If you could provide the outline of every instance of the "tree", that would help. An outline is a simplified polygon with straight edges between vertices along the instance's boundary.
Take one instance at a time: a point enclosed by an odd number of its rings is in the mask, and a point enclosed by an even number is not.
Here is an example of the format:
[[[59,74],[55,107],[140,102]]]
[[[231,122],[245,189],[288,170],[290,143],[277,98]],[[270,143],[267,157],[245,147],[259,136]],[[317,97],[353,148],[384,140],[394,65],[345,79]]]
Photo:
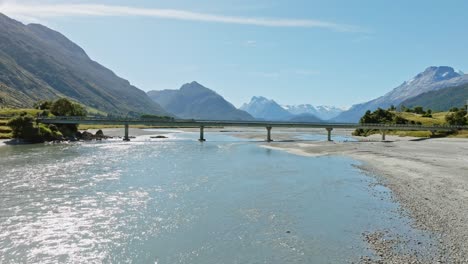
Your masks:
[[[52,101],[40,101],[36,103],[32,106],[36,109],[43,110],[50,110],[53,103]]]
[[[69,100],[65,98],[61,98],[53,102],[50,108],[51,113],[56,116],[86,116],[86,112],[84,108],[80,105]]]
[[[65,98],[60,98],[52,103],[50,110],[51,113],[56,116],[86,116],[86,112],[84,108],[80,105],[69,100]],[[72,124],[64,124],[60,125],[57,125],[58,130],[65,136],[74,136],[78,130],[78,125]]]
[[[425,114],[425,112],[422,106],[417,106],[415,107],[414,108],[414,113],[419,114]]]
[[[458,109],[458,111],[454,112],[449,112],[451,113],[447,114],[445,118],[448,124],[460,126],[467,125],[468,121],[467,116],[466,118],[467,112],[465,109]]]

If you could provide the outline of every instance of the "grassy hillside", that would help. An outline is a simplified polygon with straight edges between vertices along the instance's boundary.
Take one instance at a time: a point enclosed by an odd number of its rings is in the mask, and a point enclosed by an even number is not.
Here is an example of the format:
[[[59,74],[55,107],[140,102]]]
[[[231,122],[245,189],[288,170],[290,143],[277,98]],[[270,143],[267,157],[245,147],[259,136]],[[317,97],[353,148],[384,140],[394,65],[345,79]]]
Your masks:
[[[443,112],[433,113],[432,117],[423,117],[419,114],[403,112],[393,112],[397,115],[406,119],[410,121],[420,122],[424,125],[432,126],[433,125],[446,125],[445,117],[449,112]],[[424,137],[430,137],[434,135],[429,131],[393,131],[388,134],[401,136]],[[456,133],[448,136],[451,137],[468,138],[468,131],[460,131]],[[436,136],[446,136],[442,133],[440,134],[436,134]]]
[[[397,115],[410,121],[420,122],[424,125],[442,125],[446,124],[445,117],[448,113],[449,112],[442,112],[434,113],[433,112],[432,117],[422,117],[422,115],[413,113],[403,112],[393,112]]]
[[[426,109],[431,109],[434,111],[446,111],[453,107],[463,107],[468,99],[468,84],[460,86],[442,89],[425,93],[409,99],[401,103],[401,105],[412,108],[416,106],[422,106]]]

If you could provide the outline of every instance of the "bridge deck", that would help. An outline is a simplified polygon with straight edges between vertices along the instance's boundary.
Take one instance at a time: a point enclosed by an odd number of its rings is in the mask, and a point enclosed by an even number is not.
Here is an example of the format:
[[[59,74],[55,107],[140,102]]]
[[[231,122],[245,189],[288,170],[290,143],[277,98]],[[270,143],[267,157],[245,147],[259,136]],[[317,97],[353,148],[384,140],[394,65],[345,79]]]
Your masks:
[[[36,122],[47,124],[74,124],[119,125],[143,125],[165,127],[225,127],[229,126],[240,127],[271,127],[294,128],[322,128],[345,129],[367,129],[390,130],[407,130],[420,131],[424,130],[431,131],[441,131],[464,130],[468,129],[468,126],[429,126],[421,125],[399,124],[371,124],[349,123],[317,123],[295,122],[252,121],[225,121],[197,120],[182,120],[178,119],[174,120],[146,119],[130,119],[108,118],[59,117],[48,117],[44,118],[38,118]]]

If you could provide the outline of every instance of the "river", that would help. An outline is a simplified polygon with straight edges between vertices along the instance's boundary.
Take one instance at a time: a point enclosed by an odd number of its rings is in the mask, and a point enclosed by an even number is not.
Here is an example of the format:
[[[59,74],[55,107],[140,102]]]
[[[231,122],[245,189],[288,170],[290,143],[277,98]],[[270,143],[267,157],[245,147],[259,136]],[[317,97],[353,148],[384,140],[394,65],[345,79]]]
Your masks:
[[[144,137],[126,143],[116,140],[66,144],[8,146],[0,147],[0,263],[159,263],[338,263],[359,261],[361,256],[374,254],[363,238],[363,233],[386,230],[407,236],[429,239],[427,234],[412,228],[410,219],[399,213],[400,206],[392,200],[390,191],[355,167],[360,163],[347,157],[331,156],[313,158],[297,156],[280,151],[263,148],[256,143],[217,133],[210,134],[210,141],[198,143],[196,133],[173,133],[166,139],[154,140]]]

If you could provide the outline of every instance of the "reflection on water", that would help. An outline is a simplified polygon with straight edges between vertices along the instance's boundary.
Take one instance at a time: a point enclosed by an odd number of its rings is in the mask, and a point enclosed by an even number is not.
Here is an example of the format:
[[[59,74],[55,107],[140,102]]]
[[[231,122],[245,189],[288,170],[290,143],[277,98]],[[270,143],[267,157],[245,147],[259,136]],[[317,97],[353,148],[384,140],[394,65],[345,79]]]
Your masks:
[[[285,263],[340,262],[358,260],[361,255],[370,253],[362,240],[362,232],[385,228],[417,236],[422,235],[408,226],[408,220],[397,216],[398,206],[390,201],[388,189],[370,187],[374,180],[363,175],[351,165],[356,163],[350,159],[339,157],[307,158],[259,147],[254,143],[236,141],[226,135],[214,134],[209,142],[201,143],[194,141],[196,132],[172,136],[178,140],[149,142],[145,140],[128,142],[115,141],[88,143],[4,147],[0,148],[0,263],[37,262],[69,262],[200,263]]]

